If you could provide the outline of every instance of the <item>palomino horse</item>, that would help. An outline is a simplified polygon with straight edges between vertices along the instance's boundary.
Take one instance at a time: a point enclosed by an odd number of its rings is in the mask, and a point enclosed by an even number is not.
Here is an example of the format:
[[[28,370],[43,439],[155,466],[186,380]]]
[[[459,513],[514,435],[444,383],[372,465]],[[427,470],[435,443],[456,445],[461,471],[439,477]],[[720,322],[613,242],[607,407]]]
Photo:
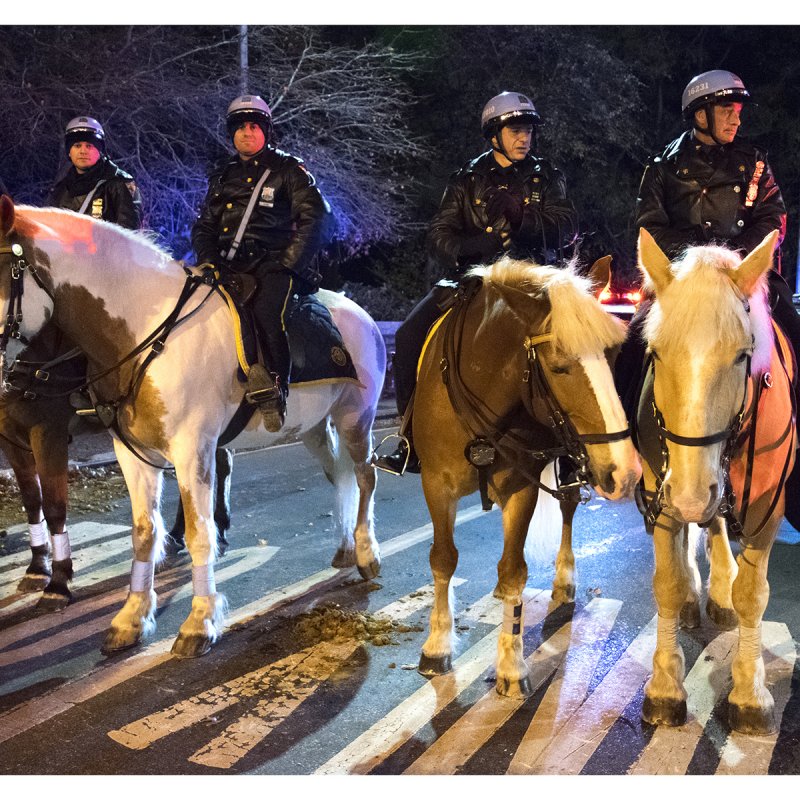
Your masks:
[[[44,326],[9,369],[7,392],[0,396],[0,448],[7,459],[17,481],[29,528],[31,560],[17,588],[18,593],[43,592],[37,603],[37,611],[51,612],[64,609],[73,599],[69,584],[74,574],[67,521],[68,499],[68,445],[72,435],[83,430],[69,399],[71,392],[86,382],[86,360],[56,326],[51,323]],[[214,516],[220,553],[227,547],[226,533],[230,526],[229,492],[232,457],[227,450],[219,449],[216,458],[216,484]],[[184,549],[184,523],[182,506],[178,508],[176,521],[165,541],[165,551],[172,556]]]
[[[194,600],[172,649],[180,657],[202,656],[221,635],[225,598],[216,591],[213,566],[216,552],[212,502],[215,445],[242,402],[245,387],[237,378],[237,354],[229,310],[220,295],[199,281],[188,282],[181,266],[143,236],[86,216],[56,209],[15,208],[7,196],[0,199],[0,303],[13,309],[0,336],[0,356],[6,345],[11,356],[50,319],[86,353],[95,392],[108,409],[115,409],[119,429],[137,456],[116,436],[113,444],[129,490],[133,515],[133,559],[130,594],[106,636],[103,651],[112,652],[133,646],[153,627],[156,602],[152,578],[165,535],[160,509],[163,464],[173,463],[186,516],[186,542],[192,561]],[[337,514],[342,539],[333,566],[357,566],[364,577],[374,577],[379,571],[379,549],[373,531],[374,468],[369,464],[373,424],[385,368],[385,350],[378,328],[365,312],[342,295],[320,291],[320,298],[329,309],[355,366],[360,381],[322,382],[294,387],[282,436],[267,436],[256,414],[230,447],[250,446],[296,433],[319,459],[337,490]],[[152,335],[163,332],[165,320],[174,319],[177,298],[192,284],[198,289],[189,296],[165,342]]]
[[[498,642],[496,690],[509,696],[530,694],[531,687],[522,653],[522,594],[528,576],[523,549],[538,495],[542,468],[557,455],[568,453],[577,463],[583,484],[594,484],[602,495],[614,499],[630,495],[642,472],[613,383],[608,360],[625,338],[623,324],[605,312],[590,291],[590,282],[567,269],[556,269],[504,258],[491,266],[475,268],[461,290],[461,297],[432,332],[420,365],[414,415],[414,441],[420,457],[422,484],[434,528],[434,542],[429,556],[436,589],[429,636],[423,647],[419,669],[425,675],[441,674],[450,670],[454,638],[450,582],[458,562],[453,533],[458,499],[482,487],[482,495],[499,504],[503,517],[504,544],[494,595],[504,602],[504,627]]]
[[[658,610],[657,643],[642,710],[643,719],[651,724],[681,725],[687,716],[683,652],[676,638],[680,623],[698,624],[700,579],[688,529],[690,522],[707,526],[711,570],[707,607],[710,618],[723,628],[739,627],[739,647],[732,664],[733,688],[729,695],[729,723],[735,731],[760,735],[774,731],[773,700],[765,684],[765,669],[761,651],[761,620],[770,595],[766,578],[769,554],[784,511],[784,482],[793,465],[796,441],[791,382],[794,369],[790,346],[770,322],[765,276],[771,265],[778,232],[772,233],[743,261],[738,254],[720,247],[693,247],[672,264],[644,228],[639,237],[639,263],[655,297],[643,330],[651,357],[638,409],[639,447],[643,457],[645,522],[654,535],[655,561],[654,592]],[[738,535],[742,553],[734,561],[727,534]]]

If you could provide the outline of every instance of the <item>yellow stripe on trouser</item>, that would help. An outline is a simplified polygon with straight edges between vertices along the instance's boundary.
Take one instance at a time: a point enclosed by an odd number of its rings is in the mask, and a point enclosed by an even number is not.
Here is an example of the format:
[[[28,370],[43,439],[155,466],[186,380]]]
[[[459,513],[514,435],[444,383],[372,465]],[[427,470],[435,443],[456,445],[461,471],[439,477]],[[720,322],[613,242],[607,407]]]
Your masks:
[[[449,309],[436,320],[430,328],[424,342],[419,358],[417,366],[417,380],[418,378],[423,358],[431,339],[452,309]]]

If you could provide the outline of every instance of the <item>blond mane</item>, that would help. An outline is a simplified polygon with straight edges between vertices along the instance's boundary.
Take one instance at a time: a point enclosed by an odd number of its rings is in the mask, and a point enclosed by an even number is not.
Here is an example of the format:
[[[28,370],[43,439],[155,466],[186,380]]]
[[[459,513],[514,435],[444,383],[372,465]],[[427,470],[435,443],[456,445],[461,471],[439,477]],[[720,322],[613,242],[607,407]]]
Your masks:
[[[551,309],[545,320],[544,328],[552,333],[555,346],[569,356],[577,358],[587,355],[600,353],[621,344],[625,337],[625,329],[620,320],[603,310],[593,294],[590,280],[576,274],[576,260],[571,261],[565,269],[537,265],[530,261],[516,260],[506,256],[489,266],[474,267],[468,274],[481,276],[485,284],[510,287],[530,295],[533,300],[548,299]]]
[[[721,247],[708,246],[690,248],[670,266],[675,278],[657,298],[648,316],[644,329],[644,335],[651,347],[664,349],[676,346],[692,351],[700,345],[708,346],[713,343],[724,348],[738,348],[752,331],[755,341],[751,368],[754,373],[763,372],[769,368],[772,345],[772,330],[767,298],[767,283],[764,275],[749,299],[750,315],[745,310],[742,296],[730,278],[742,261],[738,254]]]

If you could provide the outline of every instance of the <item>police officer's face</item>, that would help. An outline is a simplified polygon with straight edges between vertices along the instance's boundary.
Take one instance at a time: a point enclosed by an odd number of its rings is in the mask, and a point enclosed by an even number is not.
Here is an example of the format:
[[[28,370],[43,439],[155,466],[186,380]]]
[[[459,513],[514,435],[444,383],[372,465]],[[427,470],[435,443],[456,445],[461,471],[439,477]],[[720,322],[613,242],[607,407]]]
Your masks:
[[[712,108],[715,138],[723,144],[728,144],[734,141],[741,123],[741,113],[744,105],[739,102],[717,103]],[[700,123],[701,127],[706,128],[707,124],[706,109],[701,109],[695,113],[696,120]],[[696,137],[708,144],[716,143],[709,135],[698,132]]]
[[[253,122],[245,122],[238,127],[234,134],[233,141],[235,148],[242,158],[247,159],[258,153],[265,146],[265,136],[261,127],[257,124]]]
[[[73,165],[79,173],[83,173],[95,165],[101,157],[101,153],[96,146],[88,142],[77,142],[71,146],[69,153],[69,158]]]
[[[531,148],[532,140],[533,126],[529,124],[510,124],[503,127],[495,141],[499,138],[499,142],[502,151],[506,154],[509,161],[514,162],[520,161],[526,157]]]

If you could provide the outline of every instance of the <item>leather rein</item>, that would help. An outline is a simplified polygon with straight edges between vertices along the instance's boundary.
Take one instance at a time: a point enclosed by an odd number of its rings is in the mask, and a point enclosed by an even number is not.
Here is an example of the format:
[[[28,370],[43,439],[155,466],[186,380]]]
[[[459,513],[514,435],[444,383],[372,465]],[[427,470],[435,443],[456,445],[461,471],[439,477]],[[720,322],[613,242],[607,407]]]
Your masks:
[[[524,337],[527,365],[521,381],[529,387],[523,398],[526,412],[539,423],[534,405],[538,401],[544,401],[546,421],[559,444],[549,448],[531,449],[529,442],[512,431],[503,429],[500,419],[466,385],[459,370],[466,311],[480,288],[478,281],[467,281],[460,285],[453,308],[444,323],[443,357],[440,362],[440,371],[451,403],[459,419],[474,437],[465,450],[465,457],[478,471],[483,510],[490,510],[492,505],[488,498],[488,467],[493,464],[498,453],[511,463],[531,484],[553,496],[560,502],[571,497],[574,489],[580,490],[581,502],[587,502],[591,496],[592,478],[586,445],[618,442],[631,436],[629,428],[615,432],[579,434],[567,414],[559,404],[545,375],[537,349],[539,345],[553,340],[551,332]],[[560,456],[568,456],[577,467],[575,482],[552,489],[539,480],[521,463],[523,459],[531,459],[545,464]]]

